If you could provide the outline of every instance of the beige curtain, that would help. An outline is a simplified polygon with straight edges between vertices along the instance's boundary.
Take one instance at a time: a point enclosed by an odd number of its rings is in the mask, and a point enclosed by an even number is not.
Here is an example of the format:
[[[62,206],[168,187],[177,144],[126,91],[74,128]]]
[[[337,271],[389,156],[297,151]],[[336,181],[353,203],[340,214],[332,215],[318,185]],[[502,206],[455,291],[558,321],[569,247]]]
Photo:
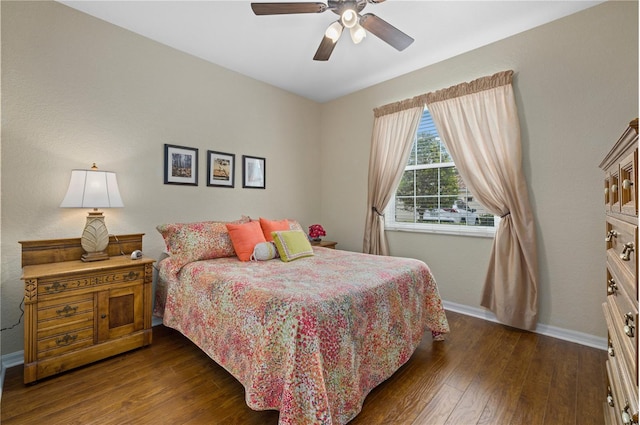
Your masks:
[[[513,71],[507,71],[425,95],[426,101],[440,135],[448,149],[464,181],[477,200],[493,213],[502,217],[495,236],[484,288],[481,305],[491,310],[502,323],[522,329],[535,329],[537,320],[537,259],[534,220],[531,213],[527,187],[521,165],[521,147],[519,123],[512,85]]]
[[[374,109],[374,123],[369,166],[367,211],[363,244],[363,252],[371,254],[384,255],[390,255],[384,231],[384,211],[400,180],[411,149],[414,138],[424,107],[424,100],[420,98],[415,98]]]

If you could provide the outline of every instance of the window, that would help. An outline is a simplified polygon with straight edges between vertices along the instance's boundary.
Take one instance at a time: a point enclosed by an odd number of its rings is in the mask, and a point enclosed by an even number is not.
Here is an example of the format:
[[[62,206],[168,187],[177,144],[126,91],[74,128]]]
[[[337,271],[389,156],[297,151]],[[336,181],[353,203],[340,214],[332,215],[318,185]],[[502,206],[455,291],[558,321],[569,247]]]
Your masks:
[[[445,146],[440,139],[429,111],[425,109],[421,119],[406,167],[398,187],[386,211],[386,228],[390,230],[407,230],[485,236],[493,236],[499,219],[474,200],[473,194],[469,192]]]

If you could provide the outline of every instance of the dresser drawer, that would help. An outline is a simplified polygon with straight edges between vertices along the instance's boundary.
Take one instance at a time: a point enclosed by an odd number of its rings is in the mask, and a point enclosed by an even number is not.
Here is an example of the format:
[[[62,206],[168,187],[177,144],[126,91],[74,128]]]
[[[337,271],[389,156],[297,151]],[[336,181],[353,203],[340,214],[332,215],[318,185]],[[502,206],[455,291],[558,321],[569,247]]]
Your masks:
[[[53,326],[57,320],[63,321],[68,320],[80,314],[87,313],[92,313],[94,309],[94,297],[92,293],[73,296],[68,296],[64,298],[43,301],[38,304],[37,318],[38,316],[39,327],[45,326]]]
[[[621,290],[615,295],[608,296],[607,300],[611,306],[611,311],[614,318],[614,321],[621,330],[627,341],[630,341],[635,350],[637,343],[637,321],[638,311],[637,306],[623,290]]]
[[[607,217],[606,224],[606,237],[607,259],[610,263],[614,263],[626,270],[628,275],[632,276],[637,276],[637,265],[638,261],[637,256],[638,234],[637,226],[611,217]]]
[[[607,295],[612,291],[619,290],[624,290],[627,295],[632,299],[638,300],[638,287],[635,281],[635,277],[630,274],[629,270],[617,256],[613,252],[609,251],[607,254],[607,262],[606,266],[607,270]]]
[[[638,210],[636,189],[637,179],[637,158],[638,152],[636,148],[634,151],[622,159],[619,166],[620,172],[620,184],[619,193],[621,213],[630,216],[637,216]]]
[[[37,338],[39,340],[63,333],[71,332],[94,325],[95,318],[95,314],[92,310],[91,312],[85,312],[68,318],[45,322],[38,325]]]
[[[637,392],[625,379],[625,371],[617,367],[619,366],[616,362],[609,359],[606,364],[608,387],[608,405],[614,410],[614,414],[617,419],[615,423],[621,424],[626,423],[637,423],[638,419],[638,396]]]
[[[616,306],[616,301],[608,297],[607,302],[603,303],[603,310],[608,331],[609,345],[608,353],[609,359],[613,361],[618,365],[618,369],[623,369],[632,381],[637,384],[638,373],[637,360],[637,340],[628,336],[625,332],[625,323],[620,313],[620,308]],[[636,330],[634,328],[634,336]]]
[[[622,424],[622,420],[621,416],[626,406],[619,377],[619,371],[617,370],[615,362],[607,360],[606,364],[608,387],[608,404],[613,411],[612,415],[615,419],[614,424]]]
[[[85,347],[90,346],[94,344],[94,330],[93,323],[88,327],[65,332],[59,333],[49,337],[38,338],[37,345],[37,358],[41,359],[58,355]]]
[[[109,284],[109,285],[121,283],[144,283],[145,271],[144,266],[134,266],[136,267],[125,268],[115,271],[107,271],[95,273],[79,274],[61,277],[46,278],[39,280],[38,287],[38,295],[41,296],[53,295],[83,288],[89,288],[97,286]]]
[[[613,418],[613,424],[622,424],[620,416],[621,411],[620,408],[625,406],[620,406],[621,388],[619,384],[619,378],[612,361],[607,359],[606,363],[607,383],[607,404],[611,411],[606,415]]]
[[[620,184],[619,173],[619,167],[617,163],[615,167],[611,167],[606,173],[605,186],[605,210],[607,211],[620,212],[620,193],[619,188]]]
[[[616,370],[620,371],[624,370],[625,375],[629,377],[628,381],[633,380],[631,375],[635,373],[635,369],[629,370],[629,360],[621,346],[619,339],[616,332],[609,332],[609,342],[610,346],[608,350],[608,359],[611,363],[616,365]],[[618,381],[622,382],[621,378],[615,378],[619,380]],[[632,364],[631,367],[635,367]]]

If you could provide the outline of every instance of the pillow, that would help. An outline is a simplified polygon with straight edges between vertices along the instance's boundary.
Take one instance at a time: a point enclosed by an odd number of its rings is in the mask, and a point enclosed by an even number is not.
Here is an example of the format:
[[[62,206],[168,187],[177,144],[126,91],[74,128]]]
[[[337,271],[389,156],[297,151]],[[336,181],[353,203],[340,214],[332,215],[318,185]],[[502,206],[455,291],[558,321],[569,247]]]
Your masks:
[[[277,221],[265,219],[261,217],[259,219],[261,227],[263,231],[264,235],[266,241],[273,241],[272,232],[277,231],[290,230],[290,226],[289,221],[285,219]]]
[[[304,231],[302,227],[297,220],[288,220],[289,224],[289,229],[287,230],[298,230],[304,232]]]
[[[159,225],[156,228],[164,239],[167,250],[172,257],[176,257],[182,265],[194,261],[234,256],[236,254],[228,232],[226,226],[227,222],[209,221],[204,222],[182,223],[174,223]],[[231,223],[245,223],[251,220],[247,216]]]
[[[254,250],[250,258],[253,261],[264,261],[268,260],[273,259],[279,256],[275,243],[273,241],[269,242],[265,242],[259,243],[254,247]]]
[[[266,242],[259,221],[251,221],[246,223],[240,224],[227,223],[226,226],[230,236],[236,254],[241,261],[249,261],[256,245],[260,243]]]
[[[298,230],[291,230],[289,231],[275,231],[272,235],[279,254],[282,261],[289,262],[297,259],[315,255],[306,234],[302,231]]]

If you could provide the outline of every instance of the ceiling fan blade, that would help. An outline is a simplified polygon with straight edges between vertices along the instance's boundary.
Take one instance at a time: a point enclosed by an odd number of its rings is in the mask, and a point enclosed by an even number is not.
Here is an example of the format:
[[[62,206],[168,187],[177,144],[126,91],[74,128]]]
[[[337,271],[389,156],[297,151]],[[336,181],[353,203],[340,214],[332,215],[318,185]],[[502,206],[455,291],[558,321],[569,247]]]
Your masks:
[[[280,2],[276,3],[251,3],[251,8],[256,15],[269,15],[288,14],[311,13],[319,13],[324,12],[327,8],[326,4],[319,2]]]
[[[322,41],[315,54],[313,60],[320,61],[327,61],[331,55],[338,41],[334,42],[330,37],[324,36]]]
[[[402,51],[412,43],[413,43],[414,39],[379,17],[370,13],[366,13],[360,19],[360,24],[367,30],[399,51]]]

